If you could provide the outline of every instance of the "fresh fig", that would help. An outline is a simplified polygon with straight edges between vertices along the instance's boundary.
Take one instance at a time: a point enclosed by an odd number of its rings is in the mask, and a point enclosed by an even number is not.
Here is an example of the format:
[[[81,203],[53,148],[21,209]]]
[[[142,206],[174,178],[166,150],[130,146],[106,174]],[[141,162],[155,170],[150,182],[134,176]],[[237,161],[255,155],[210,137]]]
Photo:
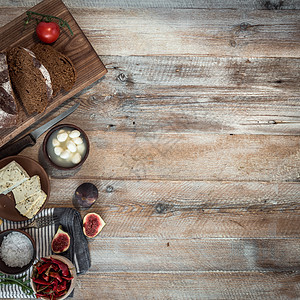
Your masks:
[[[69,234],[64,231],[63,230],[61,224],[52,240],[51,247],[53,252],[56,253],[60,253],[64,252],[68,250],[70,245],[70,238]]]
[[[84,217],[83,222],[83,231],[86,236],[90,238],[96,237],[105,225],[105,223],[104,221],[98,214],[94,213],[89,213]]]
[[[75,207],[77,208],[81,208],[85,209],[89,208],[94,204],[98,197],[98,190],[96,186],[94,184],[90,183],[84,183],[79,186],[76,189],[73,201]]]

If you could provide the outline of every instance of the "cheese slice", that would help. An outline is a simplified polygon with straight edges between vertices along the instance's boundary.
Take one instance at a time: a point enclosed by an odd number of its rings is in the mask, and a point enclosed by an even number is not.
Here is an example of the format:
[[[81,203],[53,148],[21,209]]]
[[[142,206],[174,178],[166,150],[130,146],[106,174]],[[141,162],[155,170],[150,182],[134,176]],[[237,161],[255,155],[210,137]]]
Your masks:
[[[15,161],[12,161],[0,170],[0,194],[6,194],[12,190],[12,189],[30,178],[26,171]]]
[[[47,194],[41,190],[40,191],[32,195],[24,200],[20,202],[16,205],[16,209],[23,215],[30,219],[37,213],[44,203],[47,197]]]
[[[39,199],[26,214],[26,217],[30,219],[34,217],[38,212],[43,205],[46,200],[47,196],[45,193],[43,196],[39,198]]]
[[[28,180],[24,182],[12,190],[15,200],[16,205],[17,204],[22,201],[28,198],[38,192],[41,191],[41,187],[40,178],[38,175],[35,175]]]

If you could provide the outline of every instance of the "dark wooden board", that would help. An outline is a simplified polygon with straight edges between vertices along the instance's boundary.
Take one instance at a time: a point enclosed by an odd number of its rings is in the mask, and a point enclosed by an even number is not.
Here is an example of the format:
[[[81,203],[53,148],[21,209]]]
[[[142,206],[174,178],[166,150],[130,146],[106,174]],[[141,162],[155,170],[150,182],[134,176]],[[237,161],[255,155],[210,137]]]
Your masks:
[[[67,29],[62,30],[60,37],[53,45],[54,48],[70,57],[75,66],[78,76],[75,84],[73,88],[70,92],[60,92],[49,105],[43,114],[39,114],[34,116],[27,116],[24,111],[20,111],[18,125],[9,129],[0,129],[0,147],[6,143],[42,117],[60,105],[65,101],[106,74],[107,70],[90,43],[67,8],[61,0],[45,0],[28,10],[59,17],[67,21],[72,29],[74,34],[72,37]],[[35,34],[35,22],[33,21],[24,28],[24,20],[27,14],[24,13],[0,29],[0,51],[5,51],[8,47],[19,46],[30,48],[39,41]]]

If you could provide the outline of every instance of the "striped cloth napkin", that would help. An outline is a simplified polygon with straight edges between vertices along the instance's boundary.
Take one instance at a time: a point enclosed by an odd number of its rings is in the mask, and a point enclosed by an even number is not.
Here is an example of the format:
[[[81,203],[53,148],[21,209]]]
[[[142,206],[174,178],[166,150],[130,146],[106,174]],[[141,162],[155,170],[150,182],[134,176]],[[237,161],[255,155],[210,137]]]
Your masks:
[[[71,236],[71,243],[69,249],[60,255],[63,255],[73,262],[76,268],[77,274],[84,274],[89,268],[91,264],[87,239],[84,235],[82,229],[82,220],[79,212],[71,208],[50,208],[42,211],[34,218],[50,215],[56,215],[59,219],[59,224],[55,224],[38,229],[32,228],[26,230],[33,238],[36,242],[37,259],[46,256],[52,255],[51,246],[51,241],[57,230],[59,225],[62,225],[64,230]],[[34,296],[25,294],[19,286],[15,285],[0,285],[0,299],[9,298],[31,298]],[[16,222],[5,220],[3,220],[3,223],[0,227],[0,231],[8,229],[13,229],[20,228],[30,223],[30,221]],[[26,274],[26,279],[29,279],[32,271],[32,266],[27,272],[16,276],[16,277],[20,277]]]

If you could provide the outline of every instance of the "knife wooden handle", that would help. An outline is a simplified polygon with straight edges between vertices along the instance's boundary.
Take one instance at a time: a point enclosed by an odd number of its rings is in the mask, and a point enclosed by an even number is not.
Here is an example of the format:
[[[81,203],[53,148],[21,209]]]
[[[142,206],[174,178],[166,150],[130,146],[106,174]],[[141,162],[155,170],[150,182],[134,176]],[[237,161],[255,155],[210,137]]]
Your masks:
[[[31,146],[35,145],[36,141],[32,135],[30,134],[27,135],[16,141],[1,148],[0,149],[0,159],[5,158],[5,157],[15,155],[19,153],[24,149],[29,146]]]

